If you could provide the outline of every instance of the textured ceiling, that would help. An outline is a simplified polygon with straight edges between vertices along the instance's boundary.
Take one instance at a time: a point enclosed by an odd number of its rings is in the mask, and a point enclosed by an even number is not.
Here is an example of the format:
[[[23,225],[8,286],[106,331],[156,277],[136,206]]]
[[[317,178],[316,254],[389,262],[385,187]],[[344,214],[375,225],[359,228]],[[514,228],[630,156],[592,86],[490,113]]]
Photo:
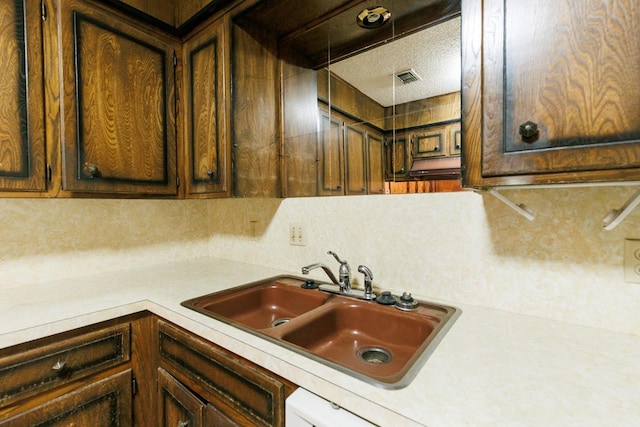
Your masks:
[[[387,106],[459,91],[461,86],[460,17],[445,22],[362,53],[339,62],[330,64],[330,70],[337,75],[383,106]],[[394,78],[394,74],[412,68],[422,80],[403,85],[398,79]]]

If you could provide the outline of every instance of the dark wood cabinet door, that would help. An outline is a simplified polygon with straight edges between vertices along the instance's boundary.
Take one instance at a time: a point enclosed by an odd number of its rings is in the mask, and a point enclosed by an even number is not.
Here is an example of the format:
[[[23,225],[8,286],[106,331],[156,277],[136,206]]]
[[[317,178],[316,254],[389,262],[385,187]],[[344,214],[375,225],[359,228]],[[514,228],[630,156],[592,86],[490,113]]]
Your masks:
[[[61,426],[124,427],[133,425],[132,410],[132,370],[126,370],[77,389],[14,417],[0,422],[0,426],[7,427],[32,425]]]
[[[79,0],[61,1],[60,26],[64,91],[63,190],[88,192],[174,195],[177,191],[176,168],[176,136],[175,119],[174,44],[157,34],[143,30],[142,26],[129,23],[125,18]]]
[[[386,139],[387,167],[386,171],[387,179],[392,181],[399,178],[406,178],[408,175],[408,168],[407,164],[409,157],[410,149],[409,151],[408,146],[410,139],[408,135],[404,133],[398,133]]]
[[[473,185],[480,183],[544,183],[640,179],[640,80],[637,75],[640,67],[640,5],[636,0],[589,2],[577,0],[523,2],[508,0],[490,0],[483,2],[463,1],[463,94],[465,115],[465,156],[471,163],[467,169],[467,183]]]
[[[0,191],[45,191],[46,183],[44,124],[42,41],[40,6],[38,2],[20,0],[3,0],[0,4],[0,64],[2,64],[2,77],[0,81]]]
[[[206,404],[199,399],[184,386],[163,369],[159,367],[158,372],[159,425],[163,427],[198,427],[203,426],[203,415]]]
[[[319,164],[318,171],[318,195],[344,195],[344,183],[343,134],[342,121],[323,109],[320,109],[320,127],[318,137],[318,160]]]
[[[368,172],[368,194],[385,194],[384,175],[384,138],[381,132],[375,131],[368,129],[367,132],[367,144]]]
[[[345,195],[351,195],[366,194],[367,190],[366,163],[366,131],[361,125],[344,123],[343,127],[344,137],[345,163]]]
[[[226,39],[225,21],[218,20],[184,44],[185,115],[186,167],[186,190],[188,195],[203,194],[226,196],[230,195],[229,142],[227,128],[227,111],[229,107],[226,98],[228,91],[225,79],[225,66],[228,62],[227,58],[228,46]]]

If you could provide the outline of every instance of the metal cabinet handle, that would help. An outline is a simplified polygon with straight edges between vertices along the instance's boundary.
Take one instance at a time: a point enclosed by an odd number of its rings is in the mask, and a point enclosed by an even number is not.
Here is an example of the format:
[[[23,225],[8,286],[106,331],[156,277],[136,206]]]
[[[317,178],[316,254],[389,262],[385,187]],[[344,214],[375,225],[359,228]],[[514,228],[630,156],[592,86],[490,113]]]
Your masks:
[[[208,169],[206,173],[209,178],[209,179],[213,179],[215,178],[215,174],[213,170],[209,169]]]
[[[58,360],[52,367],[51,369],[56,372],[60,373],[60,372],[64,371],[64,370],[66,366],[66,361],[64,361]]]
[[[179,421],[177,425],[177,427],[188,427],[189,423],[189,421]]]
[[[519,126],[519,133],[522,137],[526,138],[530,138],[534,136],[538,133],[538,126],[535,122],[527,121]]]

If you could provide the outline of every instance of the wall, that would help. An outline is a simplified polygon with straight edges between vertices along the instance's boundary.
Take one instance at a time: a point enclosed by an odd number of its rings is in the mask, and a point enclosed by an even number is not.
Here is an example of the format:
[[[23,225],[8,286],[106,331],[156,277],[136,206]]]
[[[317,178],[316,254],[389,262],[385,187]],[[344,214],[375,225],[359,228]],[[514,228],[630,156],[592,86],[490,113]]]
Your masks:
[[[533,189],[502,191],[518,203],[525,203],[535,211],[536,218],[532,223],[489,194],[480,195],[474,192],[327,198],[305,198],[278,200],[241,199],[216,201],[210,205],[211,251],[216,256],[300,272],[300,266],[320,261],[336,269],[337,263],[325,252],[331,249],[349,261],[360,284],[363,277],[354,270],[363,263],[373,270],[375,285],[398,292],[406,290],[422,297],[483,306],[631,333],[640,334],[640,284],[625,283],[623,275],[623,247],[625,238],[640,238],[640,208],[614,230],[604,232],[601,220],[612,209],[621,207],[636,189],[621,187]],[[288,245],[288,226],[289,222],[302,223],[307,231],[308,246],[300,247]],[[249,220],[258,220],[258,238],[251,237]]]
[[[36,199],[0,199],[0,288],[8,288],[27,283],[50,281],[147,265],[173,260],[193,258],[207,253],[207,231],[206,214],[208,207],[207,201],[133,200]]]
[[[640,335],[640,284],[624,283],[622,263],[624,238],[640,238],[640,208],[613,231],[603,231],[601,220],[610,209],[622,206],[635,189],[622,187],[536,190],[511,190],[502,192],[518,203],[527,203],[537,214],[533,223],[520,216],[492,196],[472,192],[358,197],[279,199],[238,199],[183,201],[143,200],[102,200],[0,199],[0,288],[85,275],[202,256],[206,254],[299,272],[302,265],[320,261],[335,268],[337,263],[325,253],[330,248],[349,261],[360,284],[363,277],[354,270],[361,263],[373,269],[374,285],[397,292],[407,290],[421,297],[491,307],[626,332]],[[307,247],[288,245],[288,223],[303,223],[307,232]],[[256,221],[252,235],[250,221]]]

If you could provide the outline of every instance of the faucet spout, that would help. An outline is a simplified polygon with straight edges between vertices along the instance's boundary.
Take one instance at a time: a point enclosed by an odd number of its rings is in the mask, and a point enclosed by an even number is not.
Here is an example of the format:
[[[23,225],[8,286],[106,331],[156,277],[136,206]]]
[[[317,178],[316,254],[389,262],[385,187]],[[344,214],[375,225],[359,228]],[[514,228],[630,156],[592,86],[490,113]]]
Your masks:
[[[339,285],[340,285],[339,281],[338,280],[333,273],[329,267],[324,264],[320,263],[316,263],[306,266],[302,267],[302,274],[307,275],[308,275],[310,271],[318,268],[322,268],[327,275],[334,284]]]

